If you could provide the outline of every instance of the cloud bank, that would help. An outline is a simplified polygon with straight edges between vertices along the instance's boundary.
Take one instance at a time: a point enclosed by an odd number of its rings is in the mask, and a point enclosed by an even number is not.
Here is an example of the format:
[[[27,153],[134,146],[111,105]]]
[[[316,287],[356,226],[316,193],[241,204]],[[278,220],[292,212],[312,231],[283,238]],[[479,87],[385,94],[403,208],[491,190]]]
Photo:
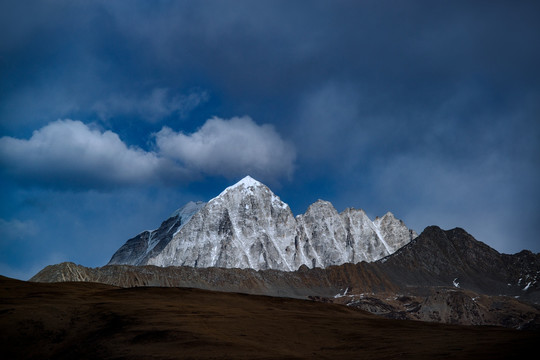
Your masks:
[[[209,119],[197,132],[185,134],[166,127],[153,135],[155,151],[148,151],[125,144],[115,132],[94,129],[80,121],[66,119],[53,122],[34,132],[29,139],[20,139],[7,136],[0,138],[0,162],[6,171],[24,183],[48,187],[101,188],[116,186],[153,184],[158,182],[187,181],[201,174],[231,178],[252,174],[268,181],[274,181],[292,174],[295,155],[294,147],[282,139],[271,125],[257,125],[250,117],[234,118],[228,120],[216,118]]]
[[[0,160],[6,168],[18,178],[26,182],[49,185],[70,185],[94,188],[108,185],[141,183],[149,181],[158,166],[160,161],[156,154],[149,152],[145,152],[135,147],[128,147],[115,132],[94,130],[79,121],[67,120],[57,120],[34,132],[29,140],[4,137],[0,138]]]

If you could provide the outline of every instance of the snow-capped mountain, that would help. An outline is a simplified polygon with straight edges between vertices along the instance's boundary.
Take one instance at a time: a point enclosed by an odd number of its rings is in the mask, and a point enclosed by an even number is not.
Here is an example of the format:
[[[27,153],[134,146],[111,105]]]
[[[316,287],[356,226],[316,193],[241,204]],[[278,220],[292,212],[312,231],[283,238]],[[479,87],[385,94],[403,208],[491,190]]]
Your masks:
[[[377,260],[391,254],[418,235],[390,213],[371,221],[363,211],[350,208],[339,214],[330,202],[320,200],[310,206],[305,214],[294,217],[288,205],[283,202],[265,185],[248,176],[229,188],[207,203],[191,203],[176,212],[155,231],[147,231],[130,240],[114,254],[109,264],[242,268],[251,268],[257,270],[271,269],[293,271],[306,264],[309,268]]]
[[[297,216],[297,237],[296,241],[299,245],[298,253],[301,258],[301,263],[313,267],[317,266],[322,267],[347,263],[357,263],[363,261],[371,262],[391,254],[414,238],[416,234],[413,230],[409,230],[401,221],[396,219],[390,212],[372,222],[363,210],[349,208],[339,214],[330,202],[319,200],[308,208],[305,214]]]

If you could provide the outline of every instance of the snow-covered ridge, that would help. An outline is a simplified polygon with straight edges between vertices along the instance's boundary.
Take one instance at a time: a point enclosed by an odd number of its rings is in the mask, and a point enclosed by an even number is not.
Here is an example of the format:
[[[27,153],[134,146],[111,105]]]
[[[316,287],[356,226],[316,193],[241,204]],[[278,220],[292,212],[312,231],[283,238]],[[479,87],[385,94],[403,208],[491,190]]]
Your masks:
[[[310,206],[305,214],[294,217],[289,207],[266,186],[249,176],[227,188],[207,203],[190,203],[173,213],[171,219],[182,219],[181,223],[172,225],[174,232],[160,228],[168,236],[163,239],[156,239],[157,232],[148,237],[144,256],[134,256],[142,250],[133,250],[134,255],[129,257],[125,264],[141,265],[211,267],[269,269],[292,271],[303,265],[310,267],[325,267],[349,262],[374,261],[389,255],[410,241],[416,234],[390,213],[372,222],[363,211],[349,208],[339,214],[330,202],[320,200]]]

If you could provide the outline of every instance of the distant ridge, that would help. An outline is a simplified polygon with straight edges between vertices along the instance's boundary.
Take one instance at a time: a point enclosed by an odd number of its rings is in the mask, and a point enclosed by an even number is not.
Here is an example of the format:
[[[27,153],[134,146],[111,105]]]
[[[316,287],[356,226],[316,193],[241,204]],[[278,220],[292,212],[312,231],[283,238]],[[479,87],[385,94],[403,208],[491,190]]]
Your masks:
[[[307,298],[344,304],[387,317],[473,325],[496,325],[517,328],[540,328],[540,255],[525,251],[513,255],[501,254],[459,228],[446,231],[434,226],[425,229],[420,236],[393,254],[378,261],[310,269],[305,265],[293,273],[273,270],[257,271],[250,269],[139,266],[116,265],[92,269],[70,263],[48,266],[30,280],[40,282],[79,281],[97,282],[124,287],[146,286],[194,287],[203,289],[287,297]]]

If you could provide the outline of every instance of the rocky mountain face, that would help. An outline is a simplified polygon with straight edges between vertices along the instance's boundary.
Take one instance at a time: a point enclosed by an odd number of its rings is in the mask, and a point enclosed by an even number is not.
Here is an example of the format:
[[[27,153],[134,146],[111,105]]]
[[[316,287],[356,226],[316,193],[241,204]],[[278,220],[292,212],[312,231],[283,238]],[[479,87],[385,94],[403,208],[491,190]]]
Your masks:
[[[133,238],[128,240],[113,256],[108,264],[129,264],[138,265],[146,263],[149,258],[157,256],[171,240],[176,233],[189,221],[194,214],[204,207],[205,202],[190,202],[174,212],[168,219],[164,221],[158,229],[150,231],[145,231]]]
[[[470,234],[459,228],[446,231],[434,226],[426,228],[422,234],[393,254],[377,261],[309,269],[306,265],[294,271],[211,268],[138,266],[117,265],[91,269],[71,263],[65,263],[46,267],[30,280],[39,282],[80,281],[99,282],[123,287],[144,286],[160,286],[191,287],[214,290],[299,298],[308,298],[321,301],[339,303],[391,318],[421,320],[448,323],[479,325],[500,325],[515,328],[540,328],[540,255],[526,251],[513,255],[501,254],[488,246],[474,239]]]
[[[529,294],[531,290],[540,291],[540,255],[525,251],[513,255],[501,254],[487,245],[478,241],[464,230],[460,228],[444,231],[435,226],[430,226],[423,231],[422,235],[400,249],[393,255],[383,259],[379,263],[380,269],[392,279],[411,286],[452,286],[456,288],[464,288],[487,294],[505,294],[515,296],[522,296]]]
[[[373,264],[378,274],[383,274],[388,283],[397,284],[398,288],[392,297],[383,292],[353,292],[343,296],[338,295],[337,302],[389,317],[472,325],[499,325],[521,329],[528,328],[540,329],[540,255],[526,250],[512,255],[499,253],[485,244],[476,240],[464,230],[459,228],[445,231],[434,225],[425,229],[421,235],[393,254]]]
[[[248,176],[236,184],[226,189],[219,195],[207,203],[190,203],[167,220],[156,231],[146,231],[131,239],[114,254],[109,264],[176,266],[238,268],[248,268],[256,270],[272,269],[286,271],[293,271],[304,265],[310,268],[377,260],[393,253],[418,235],[390,213],[371,221],[363,210],[347,209],[339,214],[330,202],[320,200],[310,206],[305,214],[294,217],[288,205],[283,202],[266,186]]]

